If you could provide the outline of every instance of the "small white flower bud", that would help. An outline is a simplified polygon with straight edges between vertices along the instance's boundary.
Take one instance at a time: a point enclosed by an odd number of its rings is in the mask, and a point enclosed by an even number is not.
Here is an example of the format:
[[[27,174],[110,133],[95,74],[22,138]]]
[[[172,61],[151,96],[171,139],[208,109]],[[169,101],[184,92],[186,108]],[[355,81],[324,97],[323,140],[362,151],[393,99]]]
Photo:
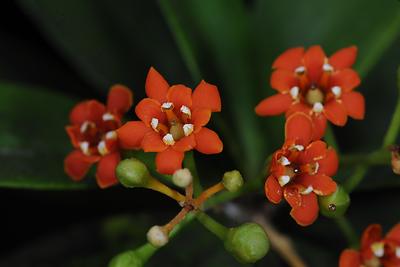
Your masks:
[[[149,231],[147,233],[147,238],[149,243],[156,247],[161,247],[168,243],[169,239],[168,235],[164,229],[160,226],[156,226],[158,225],[151,227]]]
[[[172,177],[172,180],[174,184],[180,187],[185,188],[191,184],[193,179],[192,175],[189,169],[185,168],[184,169],[180,169],[175,171]]]

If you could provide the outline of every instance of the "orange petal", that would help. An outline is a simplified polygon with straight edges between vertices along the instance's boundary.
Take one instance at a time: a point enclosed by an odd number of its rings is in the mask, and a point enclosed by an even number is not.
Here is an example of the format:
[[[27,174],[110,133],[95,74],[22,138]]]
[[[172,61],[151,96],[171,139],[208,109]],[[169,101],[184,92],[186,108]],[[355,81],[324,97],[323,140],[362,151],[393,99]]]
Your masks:
[[[334,124],[339,126],[343,126],[346,124],[347,120],[347,112],[346,108],[343,103],[340,102],[336,100],[332,100],[327,103],[324,107],[324,111],[323,111],[328,120]]]
[[[302,205],[301,204],[302,198],[299,190],[299,186],[294,184],[290,184],[284,187],[284,189],[283,194],[285,199],[292,208],[298,207]]]
[[[270,83],[271,87],[281,92],[288,92],[292,87],[297,86],[298,86],[298,80],[294,73],[294,72],[282,69],[278,69],[273,72],[271,76]]]
[[[336,86],[340,86],[344,93],[345,92],[349,92],[351,91],[359,85],[361,81],[359,75],[352,69],[343,69],[343,70],[336,72],[331,75],[330,82],[330,87]]]
[[[195,132],[198,132],[201,128],[202,126],[206,125],[209,121],[211,117],[211,110],[207,109],[195,109],[192,113],[192,122],[194,126],[195,130]]]
[[[339,261],[339,267],[360,267],[362,263],[361,260],[360,254],[358,251],[350,249],[346,249],[341,253]]]
[[[86,175],[90,168],[92,164],[99,160],[101,158],[99,157],[92,157],[84,155],[81,151],[77,150],[75,150],[68,154],[64,161],[64,169],[68,176],[72,178],[72,180],[77,181],[81,180]]]
[[[141,144],[141,146],[145,153],[146,152],[160,152],[165,150],[169,147],[162,141],[160,134],[152,130],[150,130],[145,134]]]
[[[325,116],[321,114],[314,114],[312,115],[313,127],[313,136],[312,140],[318,140],[322,138],[324,136],[326,128],[327,122],[327,120]]]
[[[97,182],[100,188],[104,189],[105,188],[109,187],[118,183],[118,182],[115,171],[117,166],[120,161],[120,156],[119,152],[115,152],[102,157],[97,166],[96,177]]]
[[[311,193],[307,195],[301,195],[301,205],[297,207],[292,208],[290,214],[300,226],[307,226],[312,224],[318,217],[319,206],[318,205],[317,196],[313,193]]]
[[[285,140],[294,140],[298,144],[305,146],[309,144],[313,135],[313,127],[311,118],[303,113],[297,112],[292,115],[286,120],[285,127]]]
[[[288,110],[285,115],[287,119],[290,115],[291,115],[297,112],[301,112],[306,114],[310,114],[311,108],[307,105],[303,103],[299,102],[295,104],[292,104]]]
[[[145,126],[150,126],[151,120],[154,118],[158,119],[160,123],[164,123],[166,121],[165,114],[162,112],[160,103],[157,101],[150,98],[145,98],[139,102],[135,109],[136,115],[147,125]]]
[[[357,54],[357,47],[355,46],[352,46],[341,49],[333,54],[329,59],[329,64],[333,66],[335,70],[339,70],[347,68],[349,68],[354,64]]]
[[[390,239],[392,241],[398,242],[400,245],[400,223],[399,223],[395,225],[389,232],[386,236],[386,238]]]
[[[293,72],[296,68],[302,65],[302,58],[304,54],[304,48],[302,47],[295,47],[297,48],[292,48],[287,50],[280,55],[278,57],[274,62],[272,66],[273,68],[280,69],[285,69]]]
[[[377,224],[371,224],[373,225],[369,225],[363,233],[362,235],[361,242],[361,246],[362,250],[371,250],[369,249],[372,243],[379,241],[382,239],[382,229],[381,225]]]
[[[208,83],[203,80],[202,80],[198,86],[197,86],[193,92],[192,98],[193,102],[193,108],[205,109],[209,109],[214,112],[220,112],[221,110],[221,100],[219,92],[217,86]]]
[[[271,116],[280,114],[287,111],[292,104],[292,98],[290,94],[276,94],[274,95],[269,97],[265,99],[258,104],[255,109],[256,114],[260,116]]]
[[[318,174],[324,174],[328,176],[332,176],[336,174],[338,167],[339,163],[338,158],[336,151],[332,148],[328,148],[326,154],[324,158],[318,161],[319,165],[318,172]]]
[[[85,121],[89,121],[93,122],[97,124],[101,122],[102,121],[102,117],[106,110],[105,106],[101,103],[95,100],[87,100],[89,101],[84,101],[77,104],[72,110],[70,114],[70,120],[71,124],[75,125],[79,125],[85,122]]]
[[[192,90],[189,88],[183,85],[175,85],[170,87],[167,94],[167,100],[168,102],[172,102],[174,104],[175,110],[179,110],[183,105],[188,107],[192,107]]]
[[[135,149],[140,148],[142,140],[147,132],[152,131],[152,129],[151,129],[145,125],[142,121],[129,121],[117,130],[118,138],[120,147],[124,149]]]
[[[337,187],[336,182],[333,181],[331,177],[322,174],[310,175],[304,174],[306,175],[300,175],[300,176],[296,178],[296,183],[298,183],[302,185],[306,188],[307,188],[312,185],[313,191],[314,193],[318,195],[324,196],[329,195],[335,192]]]
[[[266,196],[272,203],[278,204],[281,200],[283,195],[283,191],[281,186],[280,186],[278,182],[274,176],[270,175],[266,180],[264,187]]]
[[[365,114],[365,100],[363,95],[358,92],[350,92],[348,93],[344,93],[341,98],[347,110],[348,115],[353,118],[356,119],[363,119]]]
[[[324,52],[322,48],[318,45],[314,45],[316,46],[312,46],[305,52],[304,57],[304,66],[305,64],[307,74],[311,82],[312,83],[317,84],[319,81],[323,70],[322,68],[326,57]]]
[[[122,117],[122,115],[126,113],[129,110],[133,103],[133,95],[131,90],[125,86],[123,85],[118,84],[113,86],[112,86],[110,90],[108,95],[107,106],[107,110],[113,113],[117,114]]]
[[[158,172],[162,174],[172,174],[177,170],[182,168],[182,162],[184,157],[184,153],[176,151],[170,148],[169,148],[165,150],[165,151],[157,153],[156,160],[156,167]]]
[[[306,147],[305,153],[303,153],[304,157],[304,163],[309,163],[314,162],[323,158],[326,156],[327,148],[327,147],[326,143],[320,140],[318,140],[313,142]]]
[[[205,127],[204,127],[197,133],[195,133],[196,146],[196,150],[204,154],[216,154],[222,152],[223,148],[223,143],[215,132]]]
[[[169,86],[168,82],[163,78],[161,74],[156,71],[152,66],[149,70],[146,80],[145,87],[147,96],[150,98],[154,99],[162,103],[166,101],[166,97]]]
[[[77,125],[73,125],[75,126],[66,126],[66,131],[70,139],[73,146],[73,147],[78,148],[79,148],[79,143],[81,134],[80,131],[80,127]]]
[[[190,135],[185,137],[176,142],[173,146],[173,149],[179,151],[183,152],[191,150],[195,147],[196,147],[196,142],[194,134],[192,134]]]

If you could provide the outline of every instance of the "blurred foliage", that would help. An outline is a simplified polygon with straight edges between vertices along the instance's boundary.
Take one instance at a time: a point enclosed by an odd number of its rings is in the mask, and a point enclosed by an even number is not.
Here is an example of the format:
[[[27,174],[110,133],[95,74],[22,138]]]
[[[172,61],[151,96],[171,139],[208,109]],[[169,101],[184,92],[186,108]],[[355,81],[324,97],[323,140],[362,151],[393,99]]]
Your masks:
[[[274,93],[269,86],[270,66],[277,55],[290,47],[321,44],[329,55],[342,47],[356,44],[359,49],[356,68],[364,78],[360,91],[366,95],[367,115],[364,121],[350,121],[344,129],[334,128],[342,152],[368,152],[380,146],[395,105],[396,95],[396,69],[399,62],[400,3],[394,0],[374,1],[334,1],[202,0],[117,1],[103,0],[94,1],[86,0],[56,1],[46,0],[18,0],[19,6],[32,21],[46,42],[33,42],[31,37],[22,38],[10,32],[0,32],[0,54],[4,60],[0,62],[0,82],[0,187],[43,189],[73,189],[95,187],[94,179],[88,176],[83,183],[74,183],[63,173],[62,160],[71,149],[64,128],[68,121],[68,112],[78,100],[89,97],[104,100],[109,86],[116,82],[126,84],[134,90],[136,104],[144,95],[144,82],[148,68],[153,65],[172,83],[186,83],[194,88],[201,78],[220,87],[224,111],[213,120],[225,143],[225,155],[208,158],[200,157],[200,172],[203,177],[220,177],[225,170],[239,167],[245,178],[254,178],[259,172],[267,155],[282,144],[283,118],[257,118],[252,109],[264,97]],[[386,166],[372,169],[360,188],[364,193],[355,193],[348,214],[359,230],[370,222],[383,222],[387,228],[399,219],[394,213],[385,212],[379,205],[396,208],[400,200],[395,194],[384,194],[379,189],[400,186],[400,182]],[[188,265],[191,259],[199,259],[196,266],[234,266],[238,265],[223,250],[222,244],[194,224],[149,262],[149,266],[167,266]],[[338,253],[345,245],[343,239],[338,242],[337,231],[329,220],[323,219],[305,231],[288,220],[287,208],[273,218],[279,220],[283,233],[288,229],[301,253],[313,267],[323,262],[335,267]],[[108,248],[99,247],[85,255],[78,253],[65,266],[102,266],[114,253],[140,244],[151,219],[114,218],[100,225],[101,237]],[[271,252],[260,265],[283,266],[281,260]],[[341,182],[351,174],[351,170],[341,170],[338,176]],[[154,155],[135,154],[150,163]],[[87,232],[85,238],[99,238],[99,232]],[[188,239],[196,240],[181,253],[183,245]],[[124,242],[118,240],[119,233],[127,238]],[[374,194],[373,200],[362,194]],[[45,49],[49,44],[54,50]]]

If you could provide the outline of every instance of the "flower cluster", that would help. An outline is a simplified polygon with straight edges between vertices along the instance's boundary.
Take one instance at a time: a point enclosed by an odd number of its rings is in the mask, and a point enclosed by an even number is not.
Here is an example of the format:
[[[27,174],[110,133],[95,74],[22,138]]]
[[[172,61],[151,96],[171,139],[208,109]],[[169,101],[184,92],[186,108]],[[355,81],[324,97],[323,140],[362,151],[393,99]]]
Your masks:
[[[395,267],[400,266],[400,224],[395,225],[387,234],[384,238],[382,234],[382,227],[377,224],[373,224],[367,227],[362,236],[361,241],[361,247],[359,251],[352,249],[347,249],[342,252],[339,262],[339,267],[361,267],[359,266],[376,267],[382,266],[385,267]]]
[[[328,146],[325,142],[320,140],[325,134],[327,120],[338,126],[345,126],[348,116],[358,119],[364,118],[364,98],[360,93],[352,91],[361,83],[358,75],[351,67],[355,61],[357,49],[353,46],[340,50],[328,58],[320,46],[313,46],[306,50],[301,47],[289,49],[278,57],[273,64],[274,70],[271,77],[271,87],[276,89],[279,93],[263,100],[256,106],[255,110],[258,115],[265,116],[277,115],[282,113],[286,113],[285,136],[285,142],[281,149],[275,152],[272,156],[268,177],[265,183],[265,192],[268,199],[273,203],[278,204],[283,197],[292,208],[291,215],[299,225],[306,226],[312,224],[318,216],[319,207],[317,196],[328,196],[336,192],[338,186],[331,177],[336,173],[338,166],[338,157],[334,149]]]

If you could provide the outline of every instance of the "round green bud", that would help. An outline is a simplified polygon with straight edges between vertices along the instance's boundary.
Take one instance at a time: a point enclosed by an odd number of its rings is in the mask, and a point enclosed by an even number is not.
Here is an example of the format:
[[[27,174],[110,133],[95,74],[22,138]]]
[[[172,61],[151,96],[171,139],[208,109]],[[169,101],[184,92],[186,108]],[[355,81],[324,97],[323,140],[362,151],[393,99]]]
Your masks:
[[[232,170],[234,171],[225,172],[224,176],[223,177],[222,182],[224,186],[227,190],[231,192],[235,192],[239,190],[243,185],[244,181],[242,176],[240,172],[236,170]]]
[[[111,267],[140,267],[144,266],[144,262],[143,261],[136,251],[128,251],[117,255],[111,260],[108,266]]]
[[[319,196],[319,205],[321,214],[322,214],[327,217],[333,218],[343,216],[347,210],[350,204],[350,199],[349,195],[342,186],[338,185],[336,190],[333,194],[326,196]]]
[[[151,176],[145,164],[138,160],[134,158],[128,158],[130,159],[125,159],[121,161],[118,165],[116,169],[116,175],[118,179],[123,186],[131,188],[134,187],[145,187],[148,183],[151,178]]]
[[[238,261],[244,264],[249,263],[253,263],[261,259],[266,255],[268,251],[270,246],[268,237],[263,228],[259,225],[255,223],[246,223],[238,227],[229,229],[227,236],[224,243],[226,250],[232,254]]]

